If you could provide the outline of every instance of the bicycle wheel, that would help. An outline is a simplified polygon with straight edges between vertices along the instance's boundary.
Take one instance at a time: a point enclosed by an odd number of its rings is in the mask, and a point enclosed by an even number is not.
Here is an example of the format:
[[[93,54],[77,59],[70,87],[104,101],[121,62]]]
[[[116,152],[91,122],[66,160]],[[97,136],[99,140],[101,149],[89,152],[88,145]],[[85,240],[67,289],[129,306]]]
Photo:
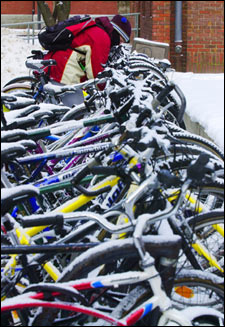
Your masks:
[[[196,270],[182,270],[176,277],[174,281],[174,285],[171,294],[171,299],[174,306],[178,309],[182,309],[186,307],[199,306],[207,306],[215,309],[222,313],[224,312],[224,291],[223,280],[221,277],[221,284],[216,284],[213,282],[214,274],[206,274],[203,272]]]
[[[204,185],[205,184],[198,186],[200,187],[194,187],[190,188],[190,190],[187,194],[182,206],[181,205],[181,210],[185,211],[185,215],[188,219],[188,217],[196,215],[198,213],[208,212],[212,210],[220,209],[223,210],[224,208],[224,186],[219,183],[211,183]]]
[[[217,274],[222,276],[224,272],[224,211],[218,210],[202,214],[186,219],[193,232],[197,237],[203,246],[202,255],[198,258],[203,268],[211,271]],[[208,250],[208,255],[206,254]]]
[[[206,150],[211,152],[217,156],[218,156],[219,159],[224,160],[224,153],[220,150],[218,146],[212,142],[200,136],[193,134],[189,134],[191,133],[186,134],[181,132],[177,132],[173,134],[174,137],[188,144],[196,145]]]
[[[218,164],[219,166],[223,167],[223,162],[217,158],[219,157],[210,150],[204,149],[201,147],[194,144],[187,144],[177,143],[179,142],[174,140],[174,143],[172,140],[171,144],[168,149],[169,150],[167,154],[166,154],[160,150],[156,151],[153,157],[153,160],[162,160],[171,162],[181,158],[186,159],[190,159],[194,160],[198,156],[202,154],[203,153],[207,154],[211,160],[215,160]]]
[[[28,97],[33,97],[34,94],[33,91],[31,84],[27,83],[13,83],[15,84],[10,84],[6,86],[2,89],[2,92],[9,93],[20,92],[20,91],[27,94]]]
[[[110,241],[106,244],[102,244],[93,249],[87,251],[82,255],[75,259],[65,270],[58,281],[63,282],[74,280],[85,277],[90,273],[100,274],[109,274],[113,272],[120,272],[125,270],[125,268],[130,271],[138,265],[139,257],[136,248],[133,243],[132,239],[128,239],[121,241]],[[99,305],[104,305],[112,311],[111,314],[115,310],[121,314],[126,314],[142,301],[146,299],[145,294],[148,299],[151,294],[151,290],[146,283],[141,283],[139,284],[116,288],[116,294],[113,294],[113,290],[108,289],[109,293],[107,295],[107,289],[105,293],[99,294],[96,290],[89,295],[94,296],[99,299]],[[44,310],[35,320],[35,325],[50,326],[55,317],[55,313]],[[151,254],[155,253],[156,255],[158,245],[156,241],[155,248],[147,242],[153,237],[151,236],[144,237],[146,249],[150,251]],[[165,246],[163,250],[161,248],[162,254],[168,255],[169,248]],[[149,317],[148,326],[151,326],[150,322],[153,317]],[[130,301],[130,299],[135,299],[135,301]],[[169,279],[169,273],[166,277]],[[155,326],[155,320],[152,326]],[[122,300],[125,305],[121,304]],[[156,317],[159,315],[155,312]],[[126,301],[122,299],[126,297]],[[82,325],[86,325],[84,321]],[[138,286],[138,292],[136,289]],[[83,317],[84,320],[87,318]],[[103,300],[101,297],[102,294]]]
[[[12,84],[19,83],[25,83],[23,82],[32,83],[37,83],[38,81],[35,77],[29,76],[20,76],[22,77],[18,77],[14,78],[5,84],[3,88]]]
[[[84,254],[78,257],[70,264],[67,267],[57,282],[61,282],[79,279],[85,277],[90,273],[97,275],[102,275],[127,271],[131,271],[137,268],[140,257],[139,256],[136,248],[133,243],[132,237],[131,239],[111,241],[107,241],[107,244],[103,243],[91,250],[86,251]],[[86,294],[86,299],[96,298],[95,305],[100,305],[110,311],[118,305],[122,298],[135,286],[134,284],[130,286],[125,285],[119,288],[107,288],[102,291],[101,289],[89,290]],[[160,254],[159,251],[159,245],[157,242],[153,242],[154,236],[148,237],[143,237],[146,242],[146,249],[150,250],[150,253],[157,257],[162,255],[166,256],[173,255],[172,252],[180,249],[174,243],[171,249],[168,246],[168,241],[165,240],[165,244],[160,248]],[[50,326],[55,317],[54,313],[49,312],[47,315],[45,310],[34,320],[35,325]],[[87,317],[82,317],[82,319],[87,319]]]
[[[217,310],[222,313],[224,312],[224,288],[222,284],[216,284],[214,281],[214,277],[212,274],[207,276],[197,270],[184,270],[175,277],[174,285],[170,296],[174,307],[179,310],[187,308],[199,307],[199,315],[200,313],[200,307],[208,306]],[[133,308],[134,304],[147,299],[152,295],[147,288],[142,285],[139,285],[129,293],[112,312],[113,317],[119,318],[126,314],[128,310]],[[193,320],[193,324],[194,326],[199,324],[206,327],[205,323],[210,323],[210,326],[218,326],[218,318],[211,315],[207,315]],[[149,316],[145,316],[140,322],[134,325],[141,326],[157,326],[153,322]],[[103,323],[99,326],[110,326],[110,324],[106,322],[98,321]],[[221,281],[223,283],[222,278]]]

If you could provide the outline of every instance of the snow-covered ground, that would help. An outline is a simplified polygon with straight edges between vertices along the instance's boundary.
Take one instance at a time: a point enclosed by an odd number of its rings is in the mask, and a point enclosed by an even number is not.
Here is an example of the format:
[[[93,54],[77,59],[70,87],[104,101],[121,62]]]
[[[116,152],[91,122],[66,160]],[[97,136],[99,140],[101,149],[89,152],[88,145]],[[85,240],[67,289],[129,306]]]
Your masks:
[[[191,72],[183,73],[176,72],[173,76],[172,79],[181,89],[184,93],[186,98],[187,104],[186,112],[190,117],[193,122],[197,122],[204,128],[207,135],[224,151],[224,74],[195,74]]]
[[[177,83],[186,96],[187,104],[186,111],[193,121],[200,123],[206,132],[223,151],[224,149],[224,74],[195,74],[191,72],[184,73],[176,72],[171,75],[172,80]],[[17,35],[25,32],[18,30],[13,30],[2,28],[1,31],[1,84],[2,86],[12,78],[29,74],[29,72],[25,65],[25,60],[31,53],[31,49],[40,49],[40,45],[36,42],[35,45],[29,44],[27,42]]]

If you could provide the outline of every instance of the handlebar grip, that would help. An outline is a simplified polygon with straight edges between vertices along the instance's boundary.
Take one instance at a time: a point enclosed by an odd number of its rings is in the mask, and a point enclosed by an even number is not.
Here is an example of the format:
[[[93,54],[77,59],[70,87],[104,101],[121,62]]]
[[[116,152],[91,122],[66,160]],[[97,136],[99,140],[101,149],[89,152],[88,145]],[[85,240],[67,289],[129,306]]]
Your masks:
[[[97,78],[99,79],[103,78],[112,77],[113,75],[112,70],[105,70],[103,71],[98,73]]]
[[[14,122],[16,127],[13,128],[25,129],[29,127],[31,127],[37,125],[37,119],[36,121],[34,117],[26,117],[22,118],[18,118],[18,120]]]
[[[27,217],[20,218],[19,221],[21,224],[23,228],[30,227],[40,226],[51,225],[62,225],[63,223],[64,218],[63,214],[59,214],[57,213],[56,215],[44,216],[32,215]]]
[[[71,184],[74,186],[75,186],[80,183],[80,181],[90,173],[90,170],[88,166],[85,166],[82,170],[77,173],[71,180]]]
[[[52,66],[57,65],[57,64],[56,60],[52,59],[45,59],[47,60],[42,60],[41,63],[42,64],[45,66]]]
[[[33,140],[37,140],[51,135],[51,132],[49,128],[42,128],[44,129],[39,129],[31,130],[27,131],[28,137],[29,138]]]
[[[162,91],[158,94],[156,98],[159,103],[161,103],[175,87],[175,84],[171,82],[169,82]]]
[[[97,196],[103,193],[108,192],[111,190],[111,186],[109,185],[98,190],[90,191],[86,189],[80,185],[74,185],[75,189],[76,188],[82,193],[87,196],[88,196],[92,197]]]
[[[42,51],[38,50],[32,50],[31,53],[33,55],[26,58],[42,59],[44,58],[44,53]]]
[[[112,175],[117,175],[118,173],[118,171],[116,167],[112,167],[100,166],[95,166],[90,169],[91,173],[98,175],[98,174],[101,175],[111,176]]]
[[[14,142],[19,141],[25,139],[27,139],[27,135],[28,135],[27,131],[20,129],[16,129],[11,131],[6,131],[1,134],[1,142]]]
[[[71,180],[71,184],[74,186],[80,183],[80,181],[90,173],[90,169],[98,164],[99,164],[98,158],[100,157],[98,156],[97,156],[89,162],[87,166],[86,166],[75,175]]]
[[[151,109],[145,108],[147,109],[145,109],[142,111],[140,113],[137,119],[136,124],[137,127],[141,127],[143,122],[146,118],[149,119],[153,118],[152,117],[152,113]]]
[[[179,124],[180,123],[183,121],[183,117],[185,112],[186,106],[186,99],[182,91],[178,86],[179,85],[175,85],[175,90],[179,98],[180,98],[181,104],[177,120]]]
[[[12,102],[17,100],[16,96],[6,94],[2,92],[1,93],[1,102],[4,102],[2,103],[7,102]]]
[[[120,89],[121,90],[111,92],[109,95],[110,98],[112,102],[116,104],[117,105],[119,105],[120,101],[120,100],[122,97],[130,95],[132,92],[132,90],[130,86],[126,86]]]

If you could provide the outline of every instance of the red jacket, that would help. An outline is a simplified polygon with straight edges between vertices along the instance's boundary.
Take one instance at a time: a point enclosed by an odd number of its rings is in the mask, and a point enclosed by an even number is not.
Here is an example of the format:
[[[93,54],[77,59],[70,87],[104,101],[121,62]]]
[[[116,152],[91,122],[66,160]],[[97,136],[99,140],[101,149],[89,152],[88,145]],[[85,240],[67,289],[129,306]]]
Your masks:
[[[96,25],[94,20],[89,21],[67,27],[72,32],[75,37],[72,42],[71,47],[81,51],[83,54],[73,50],[69,49],[63,51],[49,52],[45,55],[45,59],[54,58],[57,62],[57,66],[52,66],[50,70],[50,77],[56,81],[65,84],[72,84],[79,83],[88,79],[95,78],[99,72],[103,70],[102,64],[106,64],[109,55],[111,43],[110,34],[113,28],[107,17],[103,17],[103,23],[106,22],[106,30],[98,26],[93,26]],[[76,35],[82,28],[87,28],[77,36]],[[85,71],[81,69],[81,63],[85,67]]]

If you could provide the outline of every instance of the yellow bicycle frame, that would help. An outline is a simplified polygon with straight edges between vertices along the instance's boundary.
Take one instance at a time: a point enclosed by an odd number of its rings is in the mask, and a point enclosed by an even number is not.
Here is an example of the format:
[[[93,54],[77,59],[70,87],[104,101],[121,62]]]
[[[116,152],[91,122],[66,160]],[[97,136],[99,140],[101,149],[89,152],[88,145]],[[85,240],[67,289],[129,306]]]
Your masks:
[[[58,212],[67,213],[72,212],[80,208],[86,204],[94,198],[94,197],[87,196],[82,194],[74,199],[68,201],[64,204],[53,211],[54,212]],[[47,226],[37,226],[39,227],[25,228],[20,227],[16,228],[16,234],[20,244],[23,245],[31,245],[31,237],[36,235],[40,232],[44,230]],[[111,186],[112,187],[116,185],[121,177],[111,176],[98,183],[98,184],[91,188],[91,191],[97,190],[103,188],[107,186]],[[50,262],[43,264],[42,266],[51,277],[56,282],[60,274],[59,270]],[[11,259],[9,260],[7,264],[4,268],[4,272],[8,271],[11,267],[11,269],[15,268],[16,264],[17,264],[16,255],[11,255]],[[137,160],[134,158],[132,158],[129,164],[131,167],[137,163]],[[125,154],[124,150],[120,151]]]
[[[73,199],[68,201],[53,211],[54,212],[58,212],[67,213],[72,212],[77,210],[85,205],[95,197],[91,196],[81,195]],[[20,227],[16,229],[16,234],[18,238],[21,245],[31,245],[31,237],[35,236],[40,232],[44,230],[47,226],[37,226],[39,227],[26,228],[24,229]],[[201,244],[197,244],[192,244],[193,248],[200,254],[204,256],[209,262],[211,266],[212,265],[221,271],[223,270],[218,263],[215,258],[211,256]],[[116,185],[120,178],[115,176],[111,176],[98,183],[98,184],[91,188],[91,191],[97,190],[105,187],[109,185],[112,187]],[[56,282],[60,274],[59,270],[50,262],[43,264],[42,266],[51,277]],[[8,262],[4,269],[4,272],[11,268],[15,267],[17,262],[16,255],[11,255],[11,258]],[[178,196],[179,192],[175,191],[169,196],[169,201],[175,200]],[[192,204],[196,204],[196,200],[187,193],[185,198]],[[212,226],[222,235],[224,231],[222,227],[216,224]],[[130,167],[131,167],[138,163],[136,158],[132,158],[129,163]],[[203,208],[198,204],[197,208],[197,212],[202,212]],[[125,155],[126,154],[124,150],[120,150],[121,153]],[[127,221],[126,217],[123,217],[123,221],[126,222]],[[125,237],[125,233],[119,236],[121,237]],[[129,194],[133,192],[131,191]]]

